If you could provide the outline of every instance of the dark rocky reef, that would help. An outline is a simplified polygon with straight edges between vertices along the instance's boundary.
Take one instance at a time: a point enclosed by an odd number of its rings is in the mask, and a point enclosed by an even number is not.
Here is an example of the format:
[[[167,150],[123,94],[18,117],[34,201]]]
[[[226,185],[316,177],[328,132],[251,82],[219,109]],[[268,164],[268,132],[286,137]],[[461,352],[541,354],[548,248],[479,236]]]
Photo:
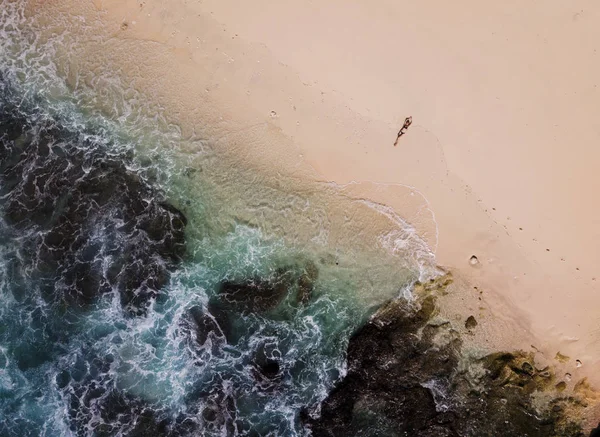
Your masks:
[[[219,300],[224,302],[230,307],[239,312],[265,313],[276,308],[289,294],[290,304],[295,306],[308,303],[312,296],[314,283],[318,277],[318,270],[315,264],[307,260],[301,267],[293,266],[278,269],[270,278],[252,278],[236,282],[227,280],[220,283]]]
[[[563,437],[584,435],[579,424],[569,419],[570,413],[583,406],[584,401],[574,395],[560,394],[554,391],[553,374],[547,369],[537,369],[532,356],[522,352],[492,354],[479,359],[463,357],[461,339],[448,323],[429,323],[436,310],[436,293],[441,292],[450,281],[448,276],[432,283],[419,286],[422,298],[419,310],[411,308],[402,300],[392,301],[379,310],[370,321],[351,338],[348,349],[348,373],[323,403],[320,413],[304,414],[303,418],[315,437],[326,436],[344,436],[479,437],[494,436]],[[550,393],[552,400],[539,411],[534,405],[532,394],[537,391]],[[477,368],[479,372],[468,372],[468,368]]]
[[[77,435],[87,435],[90,428],[94,437],[107,437],[120,434],[132,437],[144,437],[149,436],[164,437],[172,435],[169,419],[160,417],[156,410],[146,405],[140,400],[125,395],[114,389],[107,392],[96,389],[93,385],[88,388],[88,393],[81,402],[72,396],[71,411],[72,415],[71,430]],[[102,393],[101,397],[96,398],[93,396]],[[93,414],[89,407],[94,405]]]
[[[201,422],[190,415],[179,415],[158,404],[153,404],[118,387],[113,374],[114,359],[111,354],[100,356],[96,352],[84,350],[73,359],[62,363],[62,370],[57,374],[55,383],[62,396],[69,415],[69,427],[74,436],[108,437],[118,435],[130,437],[178,437],[200,435]]]
[[[219,300],[235,311],[240,312],[263,313],[276,307],[286,295],[288,290],[288,282],[285,274],[279,275],[271,280],[263,280],[259,278],[250,279],[239,282],[235,282],[225,281],[221,284],[219,292]]]
[[[16,275],[28,273],[47,300],[72,308],[85,307],[107,292],[118,290],[123,308],[134,315],[143,313],[149,300],[156,297],[169,278],[169,272],[180,260],[185,252],[184,229],[187,221],[181,212],[167,203],[160,193],[141,176],[128,168],[131,158],[124,153],[117,153],[91,135],[73,132],[61,126],[60,121],[41,114],[35,109],[25,109],[10,103],[10,88],[0,79],[0,202],[9,238],[19,239],[21,244],[18,256],[21,264],[15,267]]]
[[[197,421],[186,418],[173,418],[168,412],[149,404],[138,398],[125,394],[115,388],[102,388],[93,383],[87,387],[81,399],[74,393],[70,395],[71,431],[76,435],[91,435],[95,437],[108,437],[119,435],[130,437],[179,437],[200,435],[200,427]]]
[[[188,310],[185,316],[181,321],[180,326],[183,337],[187,339],[188,345],[193,354],[197,364],[203,364],[206,358],[213,356],[219,356],[223,347],[226,343],[226,339],[224,334],[216,320],[200,306],[195,306]]]
[[[289,318],[291,312],[304,305],[308,304],[312,297],[314,284],[318,276],[318,270],[315,264],[307,260],[303,265],[278,269],[271,277],[265,278],[256,277],[239,281],[226,280],[221,283],[216,294],[209,302],[208,310],[215,318],[229,343],[234,344],[238,341],[243,321],[240,317],[246,314],[268,315],[272,319],[282,319]]]
[[[208,435],[212,436],[219,435],[239,435],[238,430],[241,424],[237,416],[237,412],[236,399],[231,387],[227,387],[228,381],[223,380],[220,376],[216,376],[213,381],[214,385],[193,390],[188,395],[186,399],[187,409],[186,420],[181,421],[181,425],[177,425],[179,429],[183,429],[184,424],[186,432],[194,431],[190,436],[203,435]]]

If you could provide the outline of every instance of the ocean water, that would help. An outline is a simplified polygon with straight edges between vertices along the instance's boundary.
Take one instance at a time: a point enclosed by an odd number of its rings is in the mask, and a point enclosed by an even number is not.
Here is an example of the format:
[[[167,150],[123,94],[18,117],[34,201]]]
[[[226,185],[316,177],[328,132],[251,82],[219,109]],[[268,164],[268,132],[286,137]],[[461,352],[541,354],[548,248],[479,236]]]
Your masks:
[[[72,29],[49,34],[41,23],[27,17],[21,1],[0,0],[0,436],[306,435],[299,418],[304,414],[319,414],[319,404],[345,372],[345,353],[349,338],[384,301],[401,295],[410,300],[411,285],[436,273],[433,255],[411,226],[375,205],[342,196],[334,186],[265,175],[227,160],[211,147],[211,139],[184,136],[177,123],[116,72],[100,72],[89,81],[81,81],[60,62],[73,45],[85,43],[85,36],[73,37]]]

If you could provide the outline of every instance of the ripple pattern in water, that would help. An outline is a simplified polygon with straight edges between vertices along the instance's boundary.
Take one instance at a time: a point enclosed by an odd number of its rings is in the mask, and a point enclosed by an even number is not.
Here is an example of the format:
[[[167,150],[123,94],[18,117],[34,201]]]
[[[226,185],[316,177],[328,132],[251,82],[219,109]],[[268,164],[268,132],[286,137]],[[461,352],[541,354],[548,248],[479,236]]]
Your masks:
[[[234,200],[235,192],[244,189],[221,178],[214,156],[201,162],[205,169],[199,177],[197,164],[168,151],[167,145],[184,141],[175,126],[149,119],[130,102],[143,97],[124,98],[128,91],[115,78],[110,98],[120,102],[116,112],[97,109],[94,88],[74,90],[67,87],[52,59],[57,41],[42,41],[28,25],[20,2],[0,1],[0,26],[3,38],[0,48],[0,350],[0,436],[63,436],[304,435],[299,418],[304,411],[315,412],[335,382],[345,374],[345,352],[349,336],[372,312],[357,295],[378,295],[374,302],[397,295],[422,275],[423,264],[430,261],[425,245],[403,245],[407,249],[384,260],[362,257],[327,234],[335,228],[326,210],[328,201],[268,186],[258,177],[244,195],[250,201]],[[317,228],[312,239],[297,231],[306,216],[318,218],[308,226]],[[286,239],[285,226],[273,222],[281,213],[296,233]],[[409,243],[413,237],[406,229],[400,229]],[[414,259],[401,254],[419,253]],[[385,246],[372,253],[384,253]]]

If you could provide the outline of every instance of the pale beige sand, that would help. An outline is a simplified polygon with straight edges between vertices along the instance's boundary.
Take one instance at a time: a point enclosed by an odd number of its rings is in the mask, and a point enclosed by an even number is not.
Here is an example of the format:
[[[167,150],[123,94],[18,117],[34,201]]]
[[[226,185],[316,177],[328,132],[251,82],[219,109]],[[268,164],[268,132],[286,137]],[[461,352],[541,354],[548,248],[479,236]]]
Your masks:
[[[550,362],[558,351],[571,357],[566,366],[575,378],[587,375],[600,382],[596,369],[600,362],[600,210],[598,206],[600,150],[600,91],[596,86],[600,79],[600,6],[592,1],[526,0],[489,3],[472,0],[411,2],[394,0],[252,1],[121,0],[65,1],[31,2],[36,13],[82,14],[112,35],[112,44],[101,43],[73,56],[74,61],[97,56],[105,65],[117,64],[182,122],[184,130],[201,130],[225,150],[268,170],[338,183],[346,194],[392,206],[398,214],[413,223],[436,252],[438,262],[469,282],[471,291],[448,304],[461,317],[471,312],[482,318],[480,341],[485,341],[486,324],[505,327],[496,344],[535,345]],[[405,117],[411,115],[414,122],[396,148],[392,145]],[[480,264],[470,265],[470,255],[477,255]]]

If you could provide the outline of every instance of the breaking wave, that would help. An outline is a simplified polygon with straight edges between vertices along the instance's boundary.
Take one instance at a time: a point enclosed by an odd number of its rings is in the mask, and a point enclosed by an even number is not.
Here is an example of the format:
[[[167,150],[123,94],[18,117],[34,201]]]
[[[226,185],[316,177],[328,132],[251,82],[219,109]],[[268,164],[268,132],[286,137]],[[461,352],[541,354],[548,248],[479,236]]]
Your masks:
[[[250,173],[227,167],[202,139],[188,138],[159,111],[150,110],[143,96],[113,76],[97,77],[90,86],[70,86],[55,61],[57,47],[67,42],[61,34],[45,39],[26,19],[21,2],[0,1],[0,314],[0,436],[287,435],[305,435],[300,418],[306,411],[315,414],[333,385],[345,374],[345,351],[351,334],[367,319],[377,305],[408,290],[415,281],[433,273],[433,256],[408,226],[395,221],[366,241],[367,218],[340,227],[327,208],[333,192],[285,190],[253,175],[252,184],[238,182]],[[356,235],[344,245],[333,234],[346,226],[345,235]],[[357,243],[365,239],[365,251]]]

